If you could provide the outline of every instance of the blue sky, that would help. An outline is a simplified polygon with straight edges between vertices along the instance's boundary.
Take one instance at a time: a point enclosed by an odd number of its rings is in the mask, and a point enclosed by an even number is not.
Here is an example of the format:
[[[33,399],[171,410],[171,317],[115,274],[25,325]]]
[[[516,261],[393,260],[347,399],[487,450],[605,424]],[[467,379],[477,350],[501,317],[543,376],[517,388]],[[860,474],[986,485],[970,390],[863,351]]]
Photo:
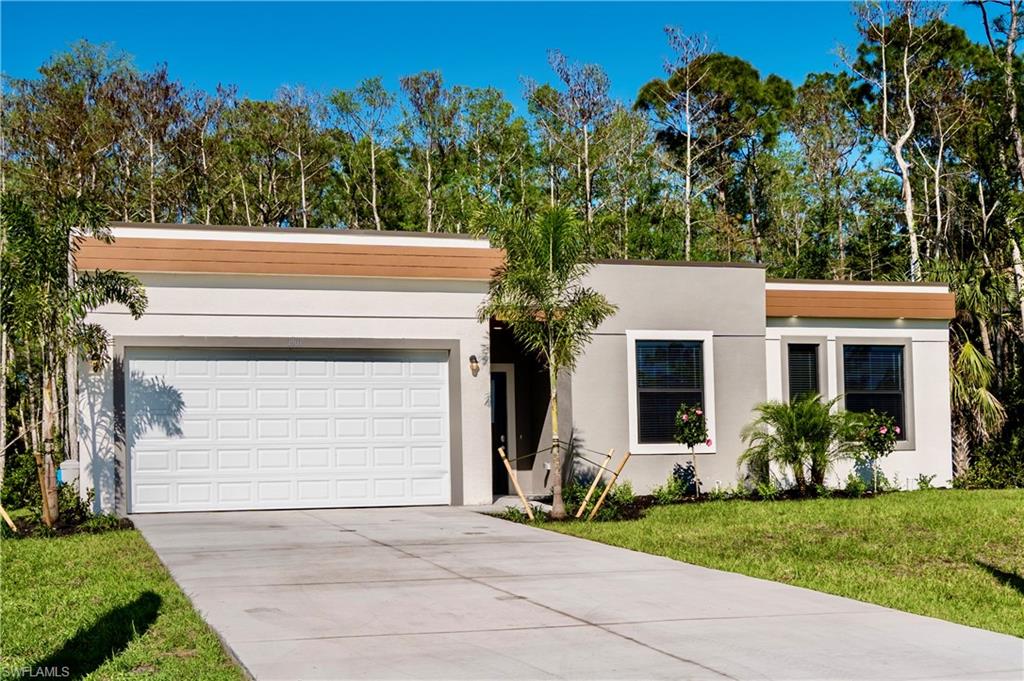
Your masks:
[[[78,39],[110,43],[133,56],[141,68],[167,61],[172,75],[187,84],[211,88],[219,82],[236,84],[243,95],[268,99],[280,84],[302,85],[321,90],[352,87],[360,78],[379,75],[394,89],[400,76],[427,69],[440,69],[448,82],[474,86],[495,85],[520,105],[522,76],[542,81],[552,78],[545,59],[548,48],[559,48],[573,60],[599,63],[609,72],[615,97],[630,102],[641,84],[660,74],[667,51],[662,30],[667,23],[708,35],[718,49],[747,59],[764,74],[773,72],[799,83],[807,73],[835,68],[837,44],[855,45],[856,38],[848,2],[590,3],[273,3],[269,2],[173,3],[0,2],[0,69],[14,77],[31,77],[42,62]],[[965,27],[975,40],[982,38],[976,9],[950,3],[947,18]]]

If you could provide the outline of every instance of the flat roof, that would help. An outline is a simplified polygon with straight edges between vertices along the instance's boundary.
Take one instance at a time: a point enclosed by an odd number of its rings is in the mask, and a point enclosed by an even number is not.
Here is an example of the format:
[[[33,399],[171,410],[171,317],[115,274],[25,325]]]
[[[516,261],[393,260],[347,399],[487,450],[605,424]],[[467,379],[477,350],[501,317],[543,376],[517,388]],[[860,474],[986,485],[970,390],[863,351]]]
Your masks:
[[[147,223],[112,221],[107,224],[112,228],[177,229],[185,230],[264,233],[291,233],[344,234],[391,237],[415,237],[445,239],[460,239],[487,240],[485,236],[460,233],[411,231],[390,229],[384,230],[315,227],[291,227],[228,225],[185,223]]]
[[[594,261],[594,264],[609,265],[628,265],[682,267],[704,267],[727,268],[760,269],[766,269],[765,265],[757,263],[718,261],[689,261],[625,259],[600,259]]]
[[[766,284],[795,284],[849,286],[896,286],[919,287],[949,286],[947,282],[931,281],[879,280],[846,280],[783,278],[766,278]]]

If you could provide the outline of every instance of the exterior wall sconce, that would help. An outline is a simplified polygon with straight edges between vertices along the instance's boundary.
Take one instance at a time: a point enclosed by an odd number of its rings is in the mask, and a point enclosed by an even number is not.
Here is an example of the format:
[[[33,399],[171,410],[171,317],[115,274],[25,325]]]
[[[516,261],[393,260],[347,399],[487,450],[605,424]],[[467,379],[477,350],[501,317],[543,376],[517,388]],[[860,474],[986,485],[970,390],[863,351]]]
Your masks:
[[[475,377],[478,375],[480,368],[480,364],[476,355],[471,355],[469,358],[469,366],[472,376]]]

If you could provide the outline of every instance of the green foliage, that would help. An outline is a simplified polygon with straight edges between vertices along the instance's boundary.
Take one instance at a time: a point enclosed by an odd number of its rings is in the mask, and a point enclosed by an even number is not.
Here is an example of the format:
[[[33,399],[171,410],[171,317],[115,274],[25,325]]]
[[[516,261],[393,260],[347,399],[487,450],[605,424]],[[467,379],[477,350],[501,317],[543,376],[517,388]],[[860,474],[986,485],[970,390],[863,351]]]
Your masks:
[[[863,416],[861,441],[863,448],[861,453],[867,461],[876,461],[889,455],[894,451],[901,428],[895,424],[895,419],[887,414],[871,410]]]
[[[758,498],[765,501],[775,501],[781,495],[782,491],[775,483],[773,480],[764,480],[756,483],[755,492]]]
[[[503,511],[497,514],[497,517],[513,522],[528,524],[531,522],[529,517],[525,511],[515,506],[507,506]],[[538,506],[532,508],[535,518],[534,522],[538,522],[543,517],[543,513]]]
[[[524,348],[537,354],[546,366],[551,394],[550,409],[554,442],[552,446],[553,494],[552,515],[560,518],[564,512],[560,460],[557,382],[562,371],[572,371],[598,326],[617,310],[600,292],[581,284],[588,268],[583,228],[570,210],[551,207],[528,219],[518,212],[502,211],[495,214],[495,223],[506,253],[506,261],[490,282],[489,295],[478,311],[479,321],[484,322],[494,319],[508,324],[514,336]]]
[[[25,461],[22,454],[30,441],[40,449],[35,453],[51,471],[65,458],[66,420],[57,415],[76,408],[66,403],[67,360],[82,357],[97,367],[108,362],[109,335],[102,326],[86,319],[93,310],[109,304],[121,304],[135,320],[141,316],[147,304],[146,290],[135,276],[109,271],[81,271],[73,278],[68,272],[75,269],[77,252],[86,237],[108,242],[112,238],[103,208],[89,196],[57,197],[40,207],[32,205],[21,196],[6,192],[0,199],[3,275],[0,279],[0,318],[6,347],[19,349],[3,357],[6,384],[25,422],[16,447],[8,454],[17,458],[17,485],[23,486]],[[43,519],[52,526],[60,507],[52,508],[52,496],[40,490],[39,500],[44,504]],[[32,472],[37,484],[52,491],[55,481],[52,475],[40,479]],[[22,487],[13,501],[28,501],[28,495]],[[6,413],[2,427],[9,426]]]
[[[924,490],[933,489],[932,481],[936,478],[936,475],[930,475],[920,474],[917,476],[916,485],[918,490]]]
[[[609,493],[594,520],[601,521],[635,518],[639,515],[636,497],[631,485],[628,481],[619,480]],[[592,480],[576,477],[566,484],[563,489],[566,511],[569,517],[574,517],[576,512],[582,503]],[[594,505],[600,497],[608,483],[601,481],[597,486],[589,502],[583,518],[587,518]]]
[[[691,486],[674,474],[670,474],[665,483],[656,487],[652,490],[651,495],[654,499],[655,503],[660,505],[677,503],[681,501],[686,497]]]
[[[862,415],[857,427],[861,441],[861,447],[854,457],[859,465],[867,467],[871,471],[873,492],[898,490],[898,485],[890,482],[878,466],[879,460],[889,456],[894,450],[900,429],[890,415],[872,410]]]
[[[1024,330],[1014,278],[1024,204],[1019,105],[1024,55],[1005,48],[1012,19],[1006,3],[988,3],[985,17],[994,46],[973,42],[965,31],[919,3],[858,3],[854,18],[859,44],[850,46],[844,68],[809,75],[799,85],[759,71],[757,64],[711,49],[703,38],[670,28],[667,74],[655,63],[631,110],[612,99],[608,74],[597,64],[577,64],[554,49],[549,82],[528,83],[527,110],[521,113],[494,88],[454,85],[432,70],[404,76],[396,87],[371,77],[347,91],[324,93],[285,87],[271,101],[253,101],[229,86],[207,91],[184,86],[164,66],[142,71],[113,47],[80,42],[45,62],[33,78],[4,78],[2,172],[6,188],[37,207],[88,195],[94,207],[85,223],[111,220],[484,233],[513,253],[519,240],[546,243],[531,223],[547,208],[573,210],[580,218],[579,237],[565,242],[580,263],[606,257],[760,262],[771,276],[902,281],[910,276],[951,283],[958,305],[951,336],[951,377],[956,474],[966,474],[973,456],[983,468],[975,478],[1012,481],[1021,474],[1018,459],[994,454],[987,465],[978,451],[1017,449],[1003,423],[1021,422],[1024,411],[1021,340]],[[72,337],[54,335],[62,345],[76,344],[101,361],[104,347],[100,328],[78,325]],[[26,288],[18,297],[21,309],[46,309],[63,318],[77,310]],[[130,299],[130,290],[101,275],[84,277],[90,288]],[[27,394],[18,379],[39,369],[35,358],[7,375],[13,400]],[[4,286],[20,282],[21,255],[4,253]],[[830,463],[822,452],[817,463],[803,468],[809,490]],[[894,145],[903,132],[909,175],[902,179]],[[53,275],[50,246],[61,243],[56,230],[39,251]],[[4,323],[15,329],[10,295],[4,294]],[[27,316],[32,335],[53,315]],[[601,300],[583,295],[580,306],[597,312]],[[913,264],[910,257],[911,229],[922,251]],[[532,322],[561,321],[536,309]],[[58,212],[48,209],[37,221],[50,225]],[[880,76],[900,73],[905,54],[908,79]]]
[[[709,440],[705,414],[700,406],[681,404],[675,418],[675,432],[674,437],[677,442],[691,449],[700,444],[712,445],[710,438]]]
[[[1024,448],[1020,448],[1021,440],[1015,435],[1009,448],[992,447],[980,451],[974,458],[968,471],[953,479],[953,486],[962,489],[985,489],[1024,488]]]
[[[868,491],[868,484],[864,481],[862,477],[854,472],[850,472],[847,477],[847,481],[844,490],[846,494],[852,497],[861,497]]]
[[[77,483],[58,485],[58,505],[62,525],[69,526],[80,525],[93,517],[93,510],[94,491],[89,489],[86,499],[82,499]]]
[[[844,411],[833,411],[838,398],[824,403],[818,395],[806,395],[786,403],[772,401],[761,403],[755,408],[756,418],[742,430],[742,436],[748,447],[739,460],[740,465],[746,465],[756,483],[763,483],[771,479],[771,466],[775,465],[792,472],[799,494],[807,494],[809,479],[812,484],[823,485],[827,472],[836,461],[858,455],[861,447],[855,436],[861,420],[857,415]]]
[[[28,449],[11,447],[7,454],[5,471],[0,502],[6,509],[33,508],[39,508],[41,501],[41,494],[37,476],[36,462],[32,453]]]

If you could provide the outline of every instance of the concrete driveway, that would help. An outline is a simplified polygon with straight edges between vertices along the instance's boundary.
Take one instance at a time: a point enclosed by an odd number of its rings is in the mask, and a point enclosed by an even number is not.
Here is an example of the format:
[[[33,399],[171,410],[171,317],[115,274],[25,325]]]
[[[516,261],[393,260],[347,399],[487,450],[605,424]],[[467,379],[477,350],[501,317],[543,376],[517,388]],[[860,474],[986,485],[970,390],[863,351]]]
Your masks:
[[[766,679],[1024,679],[1024,640],[903,613],[803,589],[694,566],[501,521],[461,508],[204,513],[137,516],[133,519],[190,598],[252,676],[261,679]]]

